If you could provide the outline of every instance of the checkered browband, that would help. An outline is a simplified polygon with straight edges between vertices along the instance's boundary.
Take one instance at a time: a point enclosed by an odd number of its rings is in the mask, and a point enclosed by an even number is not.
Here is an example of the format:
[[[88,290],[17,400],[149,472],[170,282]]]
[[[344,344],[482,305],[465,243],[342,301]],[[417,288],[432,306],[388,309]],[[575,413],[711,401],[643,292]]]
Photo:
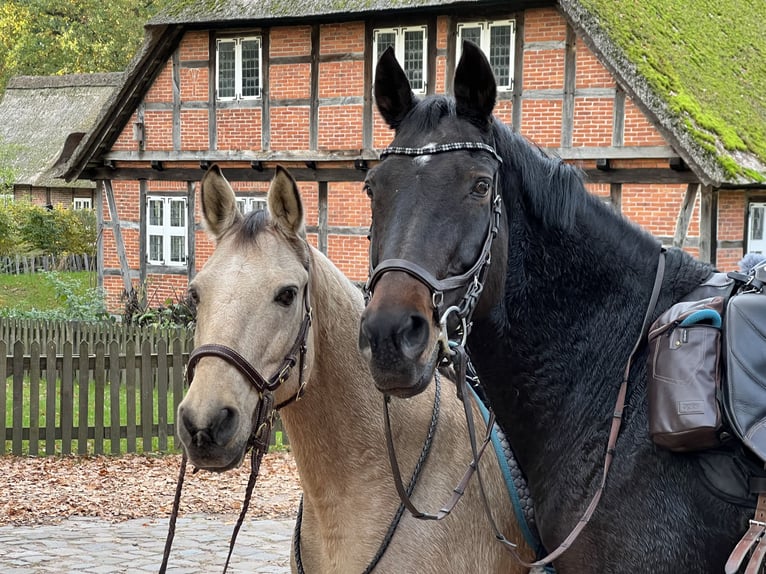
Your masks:
[[[420,156],[453,151],[466,150],[479,150],[489,152],[500,163],[504,162],[493,146],[480,142],[452,142],[454,143],[437,144],[429,145],[418,148],[391,146],[384,149],[379,153],[382,160],[385,156],[392,155]]]

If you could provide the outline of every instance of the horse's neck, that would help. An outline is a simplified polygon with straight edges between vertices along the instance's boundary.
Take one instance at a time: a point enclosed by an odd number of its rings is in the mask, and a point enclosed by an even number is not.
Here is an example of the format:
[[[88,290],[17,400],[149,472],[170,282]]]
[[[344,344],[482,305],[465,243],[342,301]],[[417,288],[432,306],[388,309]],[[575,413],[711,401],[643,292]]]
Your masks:
[[[655,275],[659,250],[657,242],[644,232],[601,208],[590,206],[593,218],[582,216],[570,229],[547,230],[538,222],[522,222],[517,214],[509,238],[509,269],[502,311],[492,320],[477,321],[469,344],[492,403],[499,404],[498,411],[514,415],[501,421],[527,467],[540,461],[539,453],[555,441],[567,454],[576,452],[600,430],[595,421],[606,421],[617,397],[617,392],[630,351],[638,338]],[[708,273],[705,267],[677,250],[668,254],[663,293],[653,316],[685,294]],[[637,380],[629,388],[630,395],[643,392],[643,381]],[[637,356],[639,364],[645,355]]]
[[[383,395],[375,388],[366,363],[357,348],[358,326],[363,306],[361,294],[321,253],[313,252],[312,257],[312,287],[314,363],[309,376],[304,398],[284,410],[282,416],[293,450],[306,497],[315,496],[314,502],[320,503],[323,496],[332,492],[326,485],[331,484],[338,488],[358,488],[363,492],[372,492],[390,473],[383,432]],[[402,408],[392,409],[394,425],[407,415],[416,420],[410,424],[417,428],[418,413],[428,409],[428,396]],[[338,506],[338,500],[327,499],[328,505]],[[409,459],[407,452],[401,452],[402,458]],[[392,488],[390,495],[395,496]]]

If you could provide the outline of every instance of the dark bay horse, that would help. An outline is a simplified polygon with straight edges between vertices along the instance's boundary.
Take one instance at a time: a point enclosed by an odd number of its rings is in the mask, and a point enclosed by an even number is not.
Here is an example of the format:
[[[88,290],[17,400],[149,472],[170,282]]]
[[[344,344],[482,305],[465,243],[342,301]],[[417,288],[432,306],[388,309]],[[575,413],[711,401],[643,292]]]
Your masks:
[[[293,572],[357,574],[371,570],[377,573],[469,573],[522,574],[510,555],[495,542],[474,480],[450,516],[440,522],[417,521],[405,510],[395,522],[400,503],[392,477],[384,436],[383,401],[357,348],[357,330],[363,307],[362,292],[306,239],[303,204],[295,182],[288,172],[278,167],[268,194],[269,212],[261,211],[242,216],[237,209],[235,194],[217,166],[211,167],[201,181],[201,203],[206,229],[216,241],[215,251],[188,287],[197,305],[196,352],[213,345],[234,350],[264,378],[280,372],[286,356],[297,356],[295,341],[303,341],[303,358],[281,376],[272,396],[288,434],[303,488],[302,517],[292,552]],[[240,464],[252,435],[253,414],[264,397],[232,363],[219,355],[202,357],[197,364],[189,390],[178,409],[179,435],[189,459],[198,468],[221,472]],[[444,379],[437,412],[433,384],[427,393],[406,401],[392,401],[390,410],[396,448],[405,482],[417,464],[421,469],[412,494],[415,504],[428,510],[438,509],[459,481],[471,456],[461,405]],[[500,523],[520,536],[520,531],[497,460],[490,454],[482,459],[483,478]],[[519,550],[528,560],[533,555],[524,544]],[[304,381],[300,400],[294,400]],[[425,442],[431,445],[423,460]]]
[[[661,246],[656,239],[586,191],[579,171],[557,159],[551,158],[492,116],[497,90],[491,68],[479,49],[466,43],[454,77],[454,98],[436,95],[417,100],[392,53],[383,54],[376,69],[375,96],[378,109],[396,135],[377,166],[370,170],[364,186],[372,205],[370,300],[360,324],[359,343],[380,392],[403,397],[413,396],[426,389],[441,356],[441,325],[455,327],[461,305],[474,308],[467,348],[500,423],[509,438],[532,490],[542,539],[549,551],[558,546],[578,522],[601,480],[608,434],[626,362],[638,339],[655,280]],[[574,544],[555,563],[558,573],[720,573],[729,554],[746,529],[755,502],[747,490],[748,462],[737,446],[692,454],[674,454],[654,446],[648,434],[646,388],[646,347],[641,347],[630,373],[622,425],[605,491],[594,515]],[[709,276],[713,269],[675,248],[665,255],[665,272],[653,319]],[[489,266],[481,266],[484,255],[492,256]]]

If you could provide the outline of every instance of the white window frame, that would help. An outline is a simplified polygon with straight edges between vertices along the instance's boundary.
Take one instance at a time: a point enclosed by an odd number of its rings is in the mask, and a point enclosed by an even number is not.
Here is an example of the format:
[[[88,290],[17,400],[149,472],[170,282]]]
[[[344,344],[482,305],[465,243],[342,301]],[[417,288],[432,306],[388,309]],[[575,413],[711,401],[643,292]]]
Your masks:
[[[463,22],[457,24],[457,36],[456,61],[459,61],[462,53],[462,30],[465,28],[474,28],[479,27],[481,31],[480,47],[489,60],[490,52],[491,32],[492,28],[502,26],[510,26],[511,29],[509,57],[509,82],[505,84],[498,83],[497,87],[499,91],[512,91],[514,82],[515,44],[516,29],[515,20],[484,20],[486,21]]]
[[[92,198],[88,197],[75,197],[73,199],[72,210],[84,210],[93,208],[92,203]]]
[[[236,203],[237,207],[241,214],[244,215],[250,212],[258,210],[267,210],[267,201],[265,196],[257,196],[255,197],[236,197]]]
[[[405,51],[404,40],[406,32],[418,31],[422,33],[423,43],[422,69],[423,83],[422,87],[411,91],[417,94],[425,94],[428,87],[428,39],[427,26],[424,25],[420,26],[414,26],[373,29],[373,58],[378,59],[378,36],[381,34],[395,34],[395,39],[394,50],[397,61],[404,67],[405,57]],[[373,64],[373,71],[375,68],[376,60]]]
[[[216,99],[220,101],[253,100],[261,99],[263,92],[263,58],[262,39],[260,35],[229,38],[218,38],[216,41],[216,76],[215,81],[216,95]],[[242,69],[242,43],[249,41],[255,41],[258,45],[258,89],[256,95],[248,96],[243,96],[242,82],[243,78]],[[221,44],[231,44],[234,43],[235,53],[235,92],[234,96],[228,97],[220,97],[220,64],[219,57]]]
[[[174,196],[148,195],[146,207],[146,231],[147,235],[146,248],[146,259],[149,264],[177,267],[186,266],[188,258],[188,218],[187,201],[185,197]],[[162,212],[162,222],[158,224],[153,224],[151,214],[154,202],[159,202],[163,205]],[[171,217],[173,204],[179,204],[183,218],[183,225],[172,225]],[[162,237],[161,257],[153,257],[152,248],[152,237]],[[173,240],[182,240],[183,254],[178,258],[173,258]]]

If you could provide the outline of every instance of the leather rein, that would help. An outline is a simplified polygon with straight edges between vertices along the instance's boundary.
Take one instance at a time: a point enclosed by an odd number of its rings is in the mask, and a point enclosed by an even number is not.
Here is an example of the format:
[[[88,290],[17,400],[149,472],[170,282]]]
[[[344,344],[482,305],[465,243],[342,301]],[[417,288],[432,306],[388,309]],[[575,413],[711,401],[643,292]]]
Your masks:
[[[376,266],[372,267],[372,252],[370,252],[370,275],[364,289],[366,303],[370,302],[375,284],[386,271],[398,271],[407,273],[425,285],[432,295],[432,305],[441,329],[439,359],[441,367],[452,367],[458,395],[464,406],[473,458],[463,478],[453,491],[452,499],[436,513],[425,513],[414,507],[403,487],[394,449],[387,409],[388,397],[385,397],[387,446],[397,491],[402,501],[415,518],[427,520],[441,520],[449,514],[465,490],[472,474],[476,473],[485,512],[497,539],[512,555],[518,563],[528,568],[548,565],[563,554],[574,542],[592,517],[603,493],[620,431],[630,371],[636,354],[645,338],[660,292],[665,268],[665,249],[660,250],[654,283],[639,335],[627,360],[612,417],[601,479],[596,491],[581,518],[561,544],[546,556],[533,562],[525,562],[517,552],[517,545],[510,541],[500,532],[492,515],[479,468],[479,461],[491,439],[491,430],[496,418],[493,411],[488,405],[489,417],[486,436],[481,446],[477,447],[474,421],[466,395],[473,396],[467,390],[466,368],[469,360],[465,346],[471,326],[471,317],[478,301],[491,259],[490,254],[492,243],[498,233],[502,203],[496,171],[493,183],[494,187],[487,233],[483,246],[474,265],[461,275],[438,280],[429,272],[413,262],[400,259],[385,260]],[[479,150],[488,152],[502,165],[502,159],[493,146],[479,142],[459,142],[449,144],[431,145],[420,148],[388,147],[380,153],[381,160],[388,155],[416,156],[462,150]],[[443,310],[444,292],[461,288],[467,289],[459,304]],[[449,334],[448,318],[454,312],[461,321],[455,336]]]
[[[258,393],[260,398],[253,416],[252,430],[246,448],[251,450],[251,468],[242,508],[230,540],[229,550],[223,572],[226,573],[238,533],[245,517],[260,468],[262,457],[268,450],[271,432],[276,411],[300,399],[304,395],[306,384],[304,374],[307,339],[312,320],[309,284],[306,284],[304,299],[304,314],[299,331],[293,344],[276,372],[268,380],[239,353],[230,347],[219,344],[204,344],[195,348],[190,355],[184,376],[187,386],[191,385],[196,367],[200,360],[205,357],[217,357],[234,366]],[[180,505],[181,492],[187,461],[186,451],[183,451],[180,469],[163,557],[159,572],[164,574],[166,571]],[[274,406],[272,393],[285,382],[296,365],[298,365],[299,386],[297,391],[288,399]]]

